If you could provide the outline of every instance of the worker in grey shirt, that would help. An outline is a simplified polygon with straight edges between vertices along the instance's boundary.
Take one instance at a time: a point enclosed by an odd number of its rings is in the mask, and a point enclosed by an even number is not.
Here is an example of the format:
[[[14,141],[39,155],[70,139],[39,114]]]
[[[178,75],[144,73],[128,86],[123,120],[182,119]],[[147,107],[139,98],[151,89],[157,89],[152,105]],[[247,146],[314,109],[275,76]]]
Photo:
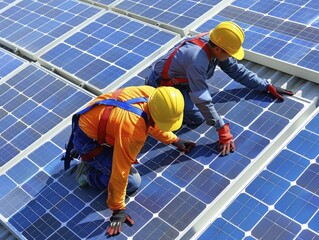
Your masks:
[[[177,88],[182,92],[185,101],[184,116],[184,123],[189,125],[196,124],[201,124],[205,119],[207,124],[215,127],[218,132],[219,138],[219,144],[218,148],[222,155],[235,151],[235,147],[229,127],[229,123],[225,123],[216,110],[214,106],[207,82],[206,80],[212,77],[217,66],[229,76],[236,81],[249,88],[259,91],[268,92],[277,99],[282,100],[285,98],[280,94],[294,95],[291,91],[278,87],[276,87],[265,80],[260,78],[237,61],[244,59],[244,51],[242,47],[244,39],[244,32],[236,23],[226,21],[219,24],[208,33],[202,33],[197,36],[186,39],[179,43],[159,60],[152,65],[152,70],[150,74],[146,79],[146,84],[154,87],[163,86],[173,86]]]

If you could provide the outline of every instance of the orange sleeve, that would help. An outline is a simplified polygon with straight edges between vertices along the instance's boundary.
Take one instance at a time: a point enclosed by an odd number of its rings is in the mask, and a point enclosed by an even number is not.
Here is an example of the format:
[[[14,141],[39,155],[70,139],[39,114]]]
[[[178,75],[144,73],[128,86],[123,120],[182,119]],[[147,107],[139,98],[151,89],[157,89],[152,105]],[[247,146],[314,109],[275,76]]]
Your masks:
[[[115,141],[113,156],[112,168],[112,172],[109,183],[108,188],[108,194],[107,203],[108,207],[112,210],[116,210],[125,209],[125,201],[126,189],[128,181],[128,176],[132,165],[135,161],[137,156],[141,149],[145,141],[146,137],[145,133],[139,136],[143,138],[136,138],[121,136],[123,137],[118,137]]]
[[[166,144],[172,143],[177,137],[173,132],[163,132],[156,127],[146,127],[144,120],[135,114],[119,108],[114,108],[109,117],[106,129],[106,134],[114,139],[114,148],[112,164],[112,171],[108,187],[108,196],[106,201],[108,206],[111,210],[116,210],[125,209],[125,197],[129,174],[132,164],[135,163],[136,159],[144,144],[149,133],[158,140]],[[87,113],[82,115],[79,123],[82,130],[90,137],[97,140],[97,132],[100,119],[105,106],[96,106]],[[131,98],[144,96],[147,97],[154,91],[154,88],[147,86],[142,86],[138,87],[130,87],[123,90],[120,96],[120,100],[126,100]],[[150,114],[146,103],[135,104],[148,114],[149,117]],[[113,94],[109,93],[100,96],[92,102],[109,98]]]
[[[176,135],[172,132],[164,132],[159,129],[159,128],[155,126],[156,127],[150,127],[149,129],[149,133],[155,138],[163,143],[167,144],[171,144],[173,142],[177,139],[177,135]]]

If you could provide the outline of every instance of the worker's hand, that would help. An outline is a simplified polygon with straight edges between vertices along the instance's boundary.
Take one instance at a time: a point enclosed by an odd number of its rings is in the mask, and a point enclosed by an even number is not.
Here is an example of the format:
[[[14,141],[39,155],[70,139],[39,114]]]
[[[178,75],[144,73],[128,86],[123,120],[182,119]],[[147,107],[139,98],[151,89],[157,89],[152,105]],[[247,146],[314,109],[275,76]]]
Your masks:
[[[232,135],[230,133],[229,123],[227,123],[218,130],[219,139],[218,148],[222,155],[226,155],[230,153],[235,151],[235,145],[232,139]]]
[[[177,138],[172,144],[178,148],[176,149],[178,149],[185,152],[186,153],[190,151],[190,150],[196,146],[196,143],[191,141],[179,138]]]
[[[270,84],[267,87],[267,91],[273,96],[279,100],[282,101],[284,100],[283,94],[291,96],[295,94],[291,91],[286,89],[284,89],[280,87],[275,87],[274,85]]]
[[[113,211],[113,213],[110,219],[110,224],[107,229],[107,233],[111,236],[119,234],[121,231],[122,225],[125,221],[129,226],[131,226],[135,223],[134,222],[130,216],[124,211],[126,210],[119,210],[117,211]]]

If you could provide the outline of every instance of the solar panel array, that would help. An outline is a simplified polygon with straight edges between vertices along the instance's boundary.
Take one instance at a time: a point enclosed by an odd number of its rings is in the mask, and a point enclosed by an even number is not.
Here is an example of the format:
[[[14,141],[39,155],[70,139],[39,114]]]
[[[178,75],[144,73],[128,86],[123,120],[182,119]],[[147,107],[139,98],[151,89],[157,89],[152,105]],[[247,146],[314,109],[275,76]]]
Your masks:
[[[275,138],[274,133],[280,134],[304,109],[309,107],[310,103],[292,99],[288,99],[283,104],[274,102],[265,95],[258,95],[254,92],[239,86],[218,70],[215,77],[220,81],[214,82],[216,106],[221,113],[231,122],[232,132],[236,138],[238,151],[226,157],[221,158],[215,150],[217,138],[215,130],[204,125],[192,131],[186,127],[177,132],[180,137],[192,139],[197,143],[197,147],[188,155],[183,154],[171,147],[158,143],[155,139],[149,138],[139,157],[140,163],[137,167],[142,176],[143,182],[141,187],[133,197],[128,199],[127,209],[137,223],[131,228],[125,226],[119,238],[133,237],[138,239],[142,236],[146,239],[152,239],[154,235],[168,239],[174,239],[180,236],[193,222],[230,184],[243,171],[267,148]],[[28,239],[38,238],[53,239],[59,238],[70,239],[79,239],[96,238],[104,236],[111,211],[105,209],[105,193],[101,193],[88,188],[82,189],[77,186],[74,175],[63,172],[63,165],[59,160],[70,129],[65,129],[57,134],[47,136],[40,146],[31,151],[21,160],[2,175],[2,179],[6,187],[2,195],[0,211],[5,219],[23,236]],[[244,107],[250,110],[248,117],[244,118],[232,114],[239,111]],[[260,121],[265,122],[265,126],[273,125],[272,129],[255,128],[254,125],[260,125]],[[220,86],[226,86],[222,92]],[[81,105],[78,98],[75,102]],[[208,84],[214,84],[212,79]],[[223,103],[228,99],[228,104]],[[51,105],[56,106],[54,101]]]
[[[125,0],[114,3],[114,9],[122,11],[131,15],[135,15],[138,17],[150,22],[174,29],[183,34],[187,34],[191,26],[197,21],[205,15],[209,14],[218,4],[222,2],[221,0],[213,0],[209,1],[205,0],[195,1],[180,0],[172,2],[163,0],[151,0],[153,1],[141,0],[136,1],[130,0]]]
[[[169,32],[113,12],[108,11],[66,39],[40,57],[40,62],[50,68],[54,68],[65,73],[76,81],[81,82],[101,93],[108,87],[117,83],[129,73],[136,71],[140,66],[145,65],[149,58],[153,56],[167,44],[173,41],[177,38],[176,34]]]
[[[198,32],[213,28],[221,21],[233,21],[239,24],[245,31],[245,38],[244,47],[247,53],[255,53],[250,58],[256,58],[255,54],[269,57],[268,63],[271,67],[278,68],[278,61],[291,64],[293,73],[298,74],[306,68],[305,75],[309,74],[309,70],[311,73],[311,80],[317,81],[317,73],[319,70],[319,23],[318,19],[319,11],[317,0],[297,1],[278,1],[274,0],[268,1],[262,0],[256,1],[236,0],[230,5],[199,26],[195,31]],[[264,57],[261,61],[267,62]]]
[[[238,196],[206,230],[198,239],[227,239],[231,233],[232,239],[242,239],[249,236],[255,239],[319,239],[318,231],[319,227],[318,223],[319,217],[319,195],[318,188],[319,170],[318,166],[319,160],[319,114],[316,110],[317,113],[312,119],[262,171]]]
[[[196,24],[204,22],[198,30],[208,31],[218,21],[235,18],[245,29],[248,40],[250,31],[270,37],[279,38],[262,21],[271,20],[272,29],[278,20],[282,24],[291,23],[311,29],[318,28],[316,20],[306,24],[301,16],[305,13],[292,14],[295,7],[318,10],[315,1],[237,1],[212,18],[208,14],[215,13],[223,4],[228,6],[228,1],[175,1],[174,4],[159,0],[149,1],[90,1],[95,5],[71,0],[22,0],[12,1],[6,0],[0,4],[0,43],[38,64],[32,63],[16,55],[0,49],[0,220],[21,239],[104,239],[111,212],[105,205],[106,193],[89,188],[80,188],[70,171],[64,173],[63,164],[60,160],[70,133],[71,115],[84,106],[98,94],[107,90],[130,85],[142,85],[149,71],[148,65],[173,45]],[[314,108],[314,101],[291,97],[280,103],[263,94],[248,89],[235,82],[218,69],[213,78],[208,81],[216,109],[230,124],[238,151],[222,158],[216,150],[218,137],[215,129],[204,124],[194,129],[183,126],[177,133],[179,137],[194,140],[198,145],[188,154],[184,154],[149,137],[139,156],[137,168],[142,176],[142,185],[134,195],[126,199],[128,212],[135,221],[134,227],[123,226],[123,232],[114,239],[186,239],[195,235],[203,239],[211,238],[234,239],[266,239],[277,234],[280,239],[318,239],[318,148],[318,113],[278,155],[269,158],[261,172],[250,172],[264,161],[291,132],[296,131]],[[295,38],[284,32],[293,39],[288,42],[318,51],[318,45],[314,31],[308,35],[296,33]],[[235,185],[240,187],[236,194],[226,201],[229,205],[217,210],[221,215],[215,216],[211,209],[232,192]],[[288,21],[282,21],[289,16],[277,16],[281,8],[289,5],[291,13]],[[249,21],[236,16],[257,17],[253,25],[248,27]],[[252,177],[248,186],[241,184],[248,171]],[[271,18],[269,12],[277,7]],[[294,56],[301,56],[299,51]],[[317,64],[315,57],[313,65]]]
[[[12,48],[16,48],[29,57],[34,59],[36,54],[48,46],[56,40],[82,24],[102,10],[76,1],[65,1],[57,0],[37,1],[23,0],[21,1],[16,1],[15,4],[1,12],[0,21],[1,26],[0,37],[1,43],[7,45]]]
[[[5,77],[14,72],[14,71],[25,63],[28,62],[21,59],[17,58],[13,55],[9,54],[7,51],[0,49],[0,60],[2,64],[0,67],[0,81]]]
[[[278,136],[283,132],[289,132],[288,128],[301,110],[312,112],[314,107],[307,104],[290,99],[286,99],[284,103],[274,102],[270,99],[246,88],[233,81],[218,69],[214,77],[208,82],[217,111],[224,116],[231,124],[231,130],[234,134],[237,151],[225,157],[220,157],[216,151],[217,137],[215,131],[204,124],[191,132],[185,127],[178,131],[178,135],[196,141],[197,147],[187,155],[180,156],[181,160],[169,152],[169,156],[175,159],[170,165],[166,163],[166,155],[161,153],[159,158],[152,160],[157,154],[146,153],[143,157],[146,166],[150,166],[153,171],[161,170],[160,178],[167,178],[169,183],[174,183],[180,187],[180,194],[187,199],[188,194],[197,198],[198,202],[193,202],[195,205],[204,202],[206,207],[194,213],[189,213],[182,207],[176,210],[176,206],[183,206],[183,202],[177,195],[161,212],[171,211],[178,216],[170,223],[181,231],[181,239],[189,239],[193,237],[204,239],[270,239],[272,235],[277,239],[286,239],[286,233],[290,231],[284,229],[287,225],[286,216],[282,219],[265,216],[266,212],[274,208],[270,202],[280,198],[280,194],[284,194],[284,185],[288,189],[297,178],[310,164],[306,161],[301,164],[300,156],[294,157],[288,153],[284,158],[287,163],[282,163],[283,158],[273,159],[284,174],[294,174],[296,178],[288,178],[285,182],[279,177],[280,173],[265,174],[261,173],[259,177],[251,188],[264,198],[271,199],[263,202],[253,201],[256,196],[240,196],[227,208],[225,213],[214,221],[216,201],[230,201],[229,195],[224,192],[233,191],[235,181],[241,181],[246,172],[254,174],[247,169],[255,169],[254,164],[259,161],[269,161],[267,151],[275,152],[283,139],[278,140]],[[319,151],[316,147],[319,143],[318,134],[309,134],[305,133],[296,145],[300,155],[311,155],[313,167],[316,169],[319,156]],[[317,203],[310,204],[309,208],[312,209],[312,224],[313,226],[317,218],[315,214],[319,208],[317,200],[318,196],[314,182],[318,182],[318,173],[312,170],[310,174],[314,194],[307,196]],[[301,239],[317,239],[319,235],[315,232],[316,228],[302,226],[304,231],[300,232],[296,230],[289,234],[287,240],[297,236]],[[149,74],[147,68],[122,86],[143,84],[143,78]],[[308,208],[304,207],[299,211],[300,215],[308,215]],[[291,199],[283,197],[281,204],[286,205]],[[312,127],[318,131],[316,120],[312,120]],[[206,230],[202,227],[209,222],[213,222]],[[305,171],[303,176],[304,180],[309,176],[309,172]],[[257,225],[264,213],[265,221]],[[272,226],[264,229],[265,222]],[[162,202],[167,196],[157,201]],[[251,218],[246,217],[251,211]],[[202,236],[197,231],[203,230]],[[150,189],[157,188],[151,184]],[[151,199],[153,204],[157,199]],[[195,223],[191,220],[197,217]],[[309,137],[309,142],[304,141]],[[269,235],[265,235],[269,229]],[[294,208],[299,209],[297,204]],[[259,233],[252,232],[254,230]]]
[[[57,77],[33,64],[28,64],[13,76],[8,78],[0,85],[1,91],[0,99],[1,107],[1,148],[0,167],[8,163],[13,158],[39,139],[50,130],[68,117],[70,113],[74,112],[90,99],[87,94],[71,86],[65,81]],[[9,57],[0,59],[5,67],[7,59],[12,56],[2,51],[3,55]],[[14,67],[15,62],[23,62],[15,58],[10,66]]]

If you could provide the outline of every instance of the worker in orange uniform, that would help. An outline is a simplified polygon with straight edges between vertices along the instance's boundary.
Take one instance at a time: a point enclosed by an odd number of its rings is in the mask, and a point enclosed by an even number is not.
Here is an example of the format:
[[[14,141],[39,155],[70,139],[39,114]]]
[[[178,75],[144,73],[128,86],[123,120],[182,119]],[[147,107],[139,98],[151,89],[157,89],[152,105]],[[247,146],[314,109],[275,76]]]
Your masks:
[[[188,152],[196,144],[193,142],[179,138],[172,132],[180,128],[183,120],[184,100],[182,94],[178,89],[171,87],[165,87],[155,88],[148,86],[139,86],[137,87],[129,87],[105,94],[98,97],[90,103],[88,107],[73,116],[72,127],[72,132],[65,156],[64,157],[66,169],[70,167],[71,156],[75,152],[79,154],[81,158],[81,163],[77,170],[77,180],[80,186],[90,185],[92,187],[102,190],[108,189],[107,203],[108,207],[113,211],[107,231],[109,235],[117,235],[121,230],[122,223],[134,224],[134,220],[125,212],[125,196],[135,192],[138,188],[141,182],[141,178],[137,171],[133,166],[139,153],[145,142],[149,133],[158,140],[166,144],[172,144],[182,151]]]
[[[259,78],[256,74],[250,71],[236,61],[244,59],[244,50],[242,46],[244,39],[244,31],[234,22],[225,21],[220,23],[208,33],[199,34],[198,36],[189,38],[179,43],[160,59],[153,64],[151,72],[146,80],[146,84],[154,87],[163,86],[173,86],[181,91],[185,99],[184,120],[185,124],[195,125],[200,124],[205,121],[209,125],[214,126],[218,132],[219,138],[219,144],[218,148],[222,155],[226,155],[230,152],[235,151],[235,147],[230,130],[229,123],[225,123],[221,116],[217,112],[214,106],[207,82],[205,81],[213,77],[216,66],[217,66],[234,80],[249,88],[259,91],[267,92],[279,100],[284,100],[281,94],[294,95],[291,91],[270,84],[267,80]]]

